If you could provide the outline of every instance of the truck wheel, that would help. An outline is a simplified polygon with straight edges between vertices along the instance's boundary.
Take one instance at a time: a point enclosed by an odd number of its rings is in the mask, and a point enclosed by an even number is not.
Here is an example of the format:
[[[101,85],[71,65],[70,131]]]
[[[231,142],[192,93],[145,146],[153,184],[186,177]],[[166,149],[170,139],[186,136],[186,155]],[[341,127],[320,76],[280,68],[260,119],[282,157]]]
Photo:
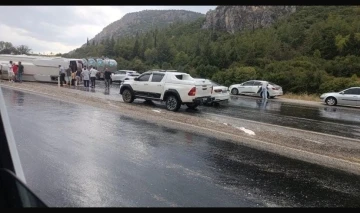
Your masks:
[[[169,95],[166,99],[166,108],[170,111],[178,111],[181,105],[181,104],[177,97],[173,95]]]
[[[199,104],[193,103],[189,103],[187,104],[186,104],[188,108],[192,109],[196,109]]]
[[[124,102],[128,103],[132,103],[134,100],[134,96],[130,90],[129,89],[125,89],[123,92],[122,97]]]

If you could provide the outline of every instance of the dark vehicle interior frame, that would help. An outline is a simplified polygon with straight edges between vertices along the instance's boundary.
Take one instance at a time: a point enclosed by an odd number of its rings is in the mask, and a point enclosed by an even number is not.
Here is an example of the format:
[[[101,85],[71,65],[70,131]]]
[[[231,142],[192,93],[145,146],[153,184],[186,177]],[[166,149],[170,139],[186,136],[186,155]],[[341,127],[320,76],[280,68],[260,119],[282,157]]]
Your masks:
[[[35,207],[47,207],[47,205],[39,198],[27,187],[17,150],[10,123],[5,104],[1,87],[0,88],[0,150],[1,154],[0,161],[0,207],[5,208],[12,208]]]

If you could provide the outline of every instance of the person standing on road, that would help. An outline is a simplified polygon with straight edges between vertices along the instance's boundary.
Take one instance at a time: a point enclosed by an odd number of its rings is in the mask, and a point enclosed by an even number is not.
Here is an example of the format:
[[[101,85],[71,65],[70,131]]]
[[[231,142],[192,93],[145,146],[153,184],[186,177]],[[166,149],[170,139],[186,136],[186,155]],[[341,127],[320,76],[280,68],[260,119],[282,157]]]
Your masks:
[[[73,71],[72,70],[71,77],[71,84],[72,86],[76,86],[76,74],[77,70]]]
[[[81,74],[82,74],[83,77],[84,87],[89,87],[89,79],[90,73],[89,71],[85,66],[84,69],[83,69]]]
[[[66,85],[65,76],[65,70],[60,64],[59,66],[59,70],[60,82],[60,86],[63,86],[64,81]]]
[[[267,96],[268,92],[267,86],[268,88],[268,83],[266,82],[262,82],[262,98],[266,100],[267,98],[268,100]]]
[[[24,72],[24,66],[20,63],[22,62],[18,62],[19,66],[18,64],[18,79],[21,84],[22,82],[22,76]]]
[[[14,74],[13,70],[12,61],[10,61],[8,67],[8,78],[9,82],[13,82]]]
[[[105,83],[105,87],[108,88],[110,87],[111,73],[108,69],[109,68],[105,68],[104,77]]]
[[[98,72],[96,69],[92,68],[90,70],[91,87],[94,88],[95,88],[95,84],[96,76]]]
[[[15,62],[12,64],[14,75],[14,81],[17,82],[18,80],[17,76],[18,74],[18,67]]]
[[[71,83],[71,79],[72,67],[70,64],[67,70],[66,68],[66,73],[67,85],[68,83],[70,87]]]
[[[76,86],[79,86],[81,79],[81,72],[83,71],[78,69],[76,72]]]

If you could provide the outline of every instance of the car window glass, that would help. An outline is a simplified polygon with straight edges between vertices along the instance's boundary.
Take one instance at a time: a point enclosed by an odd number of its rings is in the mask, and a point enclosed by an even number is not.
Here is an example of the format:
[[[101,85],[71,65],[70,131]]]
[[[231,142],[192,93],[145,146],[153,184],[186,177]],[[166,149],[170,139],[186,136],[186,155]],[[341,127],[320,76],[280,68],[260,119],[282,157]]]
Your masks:
[[[151,82],[161,82],[162,78],[163,80],[164,74],[159,74],[155,73],[157,74],[153,74]]]
[[[253,81],[249,81],[247,82],[246,82],[242,85],[245,86],[252,86],[254,82]]]
[[[356,88],[355,91],[355,93],[353,94],[360,95],[360,88]]]
[[[150,76],[150,74],[145,74],[141,76],[140,76],[138,80],[141,81],[148,81]]]
[[[347,89],[349,90],[345,90],[344,93],[345,94],[356,94],[356,90],[355,92],[356,89]]]
[[[257,81],[256,82],[255,81],[253,85],[256,86],[261,86],[263,84],[261,82]]]
[[[211,81],[210,81],[213,86],[220,86],[218,83]]]

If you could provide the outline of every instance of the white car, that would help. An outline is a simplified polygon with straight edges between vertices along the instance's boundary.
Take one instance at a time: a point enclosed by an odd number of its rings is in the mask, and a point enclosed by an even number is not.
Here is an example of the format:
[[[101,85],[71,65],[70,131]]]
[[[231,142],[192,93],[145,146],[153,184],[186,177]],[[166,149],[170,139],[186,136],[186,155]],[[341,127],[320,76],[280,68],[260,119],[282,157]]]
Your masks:
[[[229,101],[230,95],[228,91],[228,87],[222,86],[219,84],[213,81],[209,80],[213,87],[213,92],[211,97],[213,98],[212,102],[208,104],[216,103],[218,104],[222,102],[226,102]],[[199,78],[198,80],[200,80]]]
[[[322,94],[320,97],[321,100],[328,105],[332,106],[339,105],[345,105],[360,106],[360,87],[351,87],[340,92],[336,92],[326,93]]]
[[[268,92],[267,97],[270,98],[274,98],[274,97],[283,95],[283,92],[282,87],[275,84],[267,81],[257,80],[251,80],[240,84],[235,84],[230,86],[229,89],[232,95],[238,95],[238,94],[254,96],[258,96],[262,97],[262,93],[258,93],[263,83],[268,83]]]
[[[131,70],[117,70],[119,71],[114,71],[111,76],[111,82],[122,82],[124,81],[126,77],[132,76],[136,76],[134,77],[141,75],[135,71]]]
[[[209,81],[204,79],[194,79],[189,74],[181,72],[158,70],[154,71],[148,71],[135,78],[132,80],[127,80],[122,83],[120,87],[120,93],[125,103],[131,103],[137,98],[148,100],[165,101],[166,108],[171,111],[177,111],[182,104],[186,104],[188,108],[195,109],[200,104],[213,101],[211,95],[212,95],[213,87]]]

